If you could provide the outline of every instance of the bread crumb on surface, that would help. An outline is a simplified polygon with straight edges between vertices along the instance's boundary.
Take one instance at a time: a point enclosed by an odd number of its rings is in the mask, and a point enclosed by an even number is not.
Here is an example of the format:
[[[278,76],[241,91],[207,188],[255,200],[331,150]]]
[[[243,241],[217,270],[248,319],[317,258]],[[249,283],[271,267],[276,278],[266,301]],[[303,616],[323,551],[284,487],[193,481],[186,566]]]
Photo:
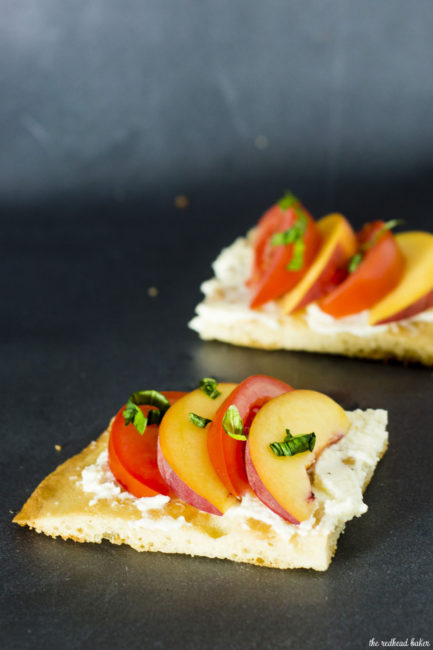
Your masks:
[[[159,294],[159,290],[156,287],[152,286],[148,288],[147,292],[150,297],[155,297]]]
[[[185,209],[189,204],[189,198],[185,195],[179,195],[175,197],[174,202],[175,207],[179,209]]]
[[[266,136],[262,135],[258,135],[255,139],[254,143],[256,148],[260,150],[263,150],[269,147],[269,140]]]
[[[58,452],[61,451],[62,447],[62,445],[56,444],[55,443],[55,447],[54,445],[56,451]]]

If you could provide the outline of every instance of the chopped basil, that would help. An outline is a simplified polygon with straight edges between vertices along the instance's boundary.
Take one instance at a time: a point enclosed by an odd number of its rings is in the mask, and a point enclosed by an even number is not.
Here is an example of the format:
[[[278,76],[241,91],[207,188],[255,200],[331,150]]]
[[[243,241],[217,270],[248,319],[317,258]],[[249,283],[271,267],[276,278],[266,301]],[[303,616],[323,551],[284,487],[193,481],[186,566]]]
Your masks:
[[[156,406],[157,407],[165,412],[170,405],[166,397],[159,392],[155,390],[144,390],[140,391],[137,391],[132,394],[129,399],[135,404]]]
[[[136,405],[129,400],[128,399],[124,412],[123,410],[123,415],[125,422],[126,426],[127,425],[134,420],[137,410],[139,410]]]
[[[205,428],[212,420],[200,416],[194,413],[190,412],[189,414],[189,418],[192,423],[197,426],[201,428]]]
[[[235,405],[230,405],[225,414],[222,422],[225,432],[231,437],[237,440],[246,440],[247,438],[244,432],[243,423],[238,410]]]
[[[275,233],[272,238],[271,243],[273,246],[280,245],[285,245],[296,242],[301,239],[304,234],[308,224],[307,217],[300,210],[297,214],[297,218],[294,224],[288,229],[284,231]]]
[[[292,456],[307,451],[313,451],[316,440],[316,435],[314,432],[306,434],[302,434],[295,436],[291,434],[289,429],[286,429],[286,436],[282,442],[274,442],[269,445],[274,454],[278,456]]]
[[[132,422],[134,426],[142,436],[148,424],[159,424],[165,412],[169,408],[170,404],[166,397],[157,391],[153,390],[135,391],[130,397],[123,412],[125,423],[127,426]],[[159,408],[149,410],[146,417],[137,405],[151,405]]]
[[[199,387],[203,392],[211,398],[215,399],[221,395],[221,392],[217,388],[217,381],[212,378],[203,378],[200,382]]]
[[[297,218],[293,226],[285,231],[275,233],[271,240],[272,246],[294,244],[293,249],[293,254],[292,258],[287,266],[287,270],[298,270],[302,268],[304,260],[305,242],[304,244],[303,237],[308,225],[308,221],[306,216],[300,209],[296,209]]]
[[[294,226],[284,231],[275,233],[272,238],[271,243],[273,246],[290,244],[295,242],[297,237],[297,232]]]
[[[358,267],[362,261],[364,257],[363,253],[359,252],[356,252],[350,259],[347,267],[348,273],[353,273]]]
[[[404,221],[403,219],[394,219],[384,223],[384,224],[376,233],[374,237],[369,241],[365,243],[363,247],[360,248],[363,250],[367,250],[373,247],[377,242],[385,231],[390,230],[394,228],[399,225],[403,225]]]
[[[123,412],[125,423],[127,426],[132,422],[134,426],[141,435],[143,434],[146,428],[148,421],[148,419],[143,413],[139,407],[129,400],[128,401],[125,408]]]
[[[384,232],[404,223],[404,220],[400,219],[393,219],[385,223],[376,233],[373,238],[361,246],[357,253],[354,254],[349,260],[347,268],[349,274],[350,274],[357,270],[357,269],[364,258],[365,252],[371,249],[378,241]]]
[[[389,230],[394,228],[405,223],[405,220],[403,219],[393,219],[391,220],[390,220],[384,224],[383,228]]]
[[[299,204],[299,200],[289,191],[286,191],[285,195],[277,202],[278,206],[283,210],[285,210],[297,204]]]
[[[149,424],[158,424],[160,423],[162,419],[162,415],[163,415],[159,409],[150,409],[147,415],[148,423]]]
[[[291,260],[287,266],[287,270],[291,270],[295,271],[301,269],[303,265],[303,259],[305,248],[305,244],[302,238],[296,240],[294,244],[293,251],[293,255]]]

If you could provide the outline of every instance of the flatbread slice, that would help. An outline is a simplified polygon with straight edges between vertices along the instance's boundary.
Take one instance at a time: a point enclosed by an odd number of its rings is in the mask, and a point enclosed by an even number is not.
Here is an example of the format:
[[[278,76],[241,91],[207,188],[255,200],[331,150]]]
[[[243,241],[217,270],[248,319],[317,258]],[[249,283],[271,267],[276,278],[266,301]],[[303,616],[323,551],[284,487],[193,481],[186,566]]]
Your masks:
[[[258,309],[249,309],[249,294],[244,285],[250,271],[252,251],[251,235],[239,238],[230,246],[224,249],[213,264],[215,276],[201,285],[206,298],[196,307],[196,315],[189,324],[190,328],[196,331],[203,340],[217,340],[237,345],[265,349],[283,349],[336,354],[354,357],[381,359],[396,359],[406,362],[418,362],[428,366],[433,365],[433,309],[429,310],[410,319],[384,325],[368,326],[366,315],[336,320],[322,312],[314,305],[291,315],[284,314],[277,301],[273,301]]]
[[[50,536],[82,542],[101,542],[104,538],[115,544],[127,544],[138,551],[157,551],[226,559],[277,568],[309,568],[322,571],[327,569],[336,550],[337,540],[347,521],[367,511],[362,494],[387,446],[387,413],[383,410],[350,411],[351,428],[344,438],[324,451],[316,463],[312,477],[318,507],[310,518],[297,526],[285,521],[262,504],[251,492],[221,517],[202,512],[178,499],[171,499],[162,495],[139,499],[126,492],[115,479],[108,466],[108,430],[81,452],[61,465],[40,484],[13,521]]]

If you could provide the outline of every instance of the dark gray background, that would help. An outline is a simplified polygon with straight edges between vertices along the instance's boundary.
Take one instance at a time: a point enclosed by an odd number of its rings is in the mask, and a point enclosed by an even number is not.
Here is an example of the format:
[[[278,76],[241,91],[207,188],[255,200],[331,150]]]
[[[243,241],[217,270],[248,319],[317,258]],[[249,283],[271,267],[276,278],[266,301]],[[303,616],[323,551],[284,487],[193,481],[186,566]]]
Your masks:
[[[343,211],[356,226],[371,218],[406,218],[408,228],[432,229],[433,139],[433,5],[430,1],[295,2],[217,1],[34,2],[0,3],[0,287],[1,295],[0,346],[2,520],[1,643],[6,648],[266,648],[367,648],[369,639],[433,638],[429,609],[431,594],[431,369],[298,353],[249,351],[215,343],[203,343],[185,327],[199,299],[199,283],[210,275],[210,263],[221,247],[246,230],[287,187],[298,194],[316,217],[332,210]],[[95,438],[131,391],[143,387],[190,389],[205,374],[236,381],[256,372],[272,374],[295,385],[331,393],[345,408],[385,407],[390,411],[391,446],[367,492],[368,514],[348,526],[330,570],[323,575],[305,571],[282,572],[203,559],[137,553],[125,547],[81,545],[51,540],[13,526],[9,521],[40,480],[60,462]],[[178,211],[172,203],[178,193],[190,197],[188,209]],[[149,285],[160,289],[157,299],[146,295]]]
[[[31,203],[56,197],[96,196],[119,203],[132,197],[163,202],[174,193],[210,190],[226,203],[230,193],[243,202],[248,191],[260,195],[265,206],[288,184],[319,211],[352,209],[355,218],[391,208],[390,195],[397,196],[402,211],[415,212],[414,199],[431,193],[433,126],[432,114],[433,6],[429,0],[387,1],[307,0],[301,3],[273,0],[267,2],[126,0],[120,5],[102,0],[59,2],[22,0],[18,3],[3,1],[0,29],[1,130],[0,199],[6,203]],[[366,180],[384,185],[372,202],[365,186]],[[257,136],[266,136],[270,145],[262,151],[255,146]],[[357,186],[347,192],[347,183]]]

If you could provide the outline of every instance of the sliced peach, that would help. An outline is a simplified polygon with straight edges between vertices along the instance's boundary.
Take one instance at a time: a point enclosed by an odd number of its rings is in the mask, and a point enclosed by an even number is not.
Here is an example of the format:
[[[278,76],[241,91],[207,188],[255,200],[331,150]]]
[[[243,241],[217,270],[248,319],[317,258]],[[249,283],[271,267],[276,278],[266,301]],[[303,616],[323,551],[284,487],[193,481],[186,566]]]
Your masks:
[[[334,400],[319,392],[308,390],[295,390],[273,399],[263,406],[254,419],[249,434],[246,453],[246,462],[247,474],[251,487],[261,501],[275,512],[291,523],[297,524],[309,517],[315,508],[314,496],[307,471],[324,448],[341,438],[349,430],[350,422],[345,412]],[[316,436],[316,443],[313,451],[307,451],[291,456],[276,456],[269,446],[274,442],[282,442],[287,428],[293,436],[314,432]]]
[[[369,316],[369,321],[371,325],[395,321],[412,316],[433,306],[433,234],[422,232],[413,231],[396,234],[395,239],[405,259],[405,268],[402,276],[397,286],[380,301],[371,308]]]
[[[159,429],[158,452],[158,467],[164,479],[180,498],[197,508],[213,514],[221,515],[236,502],[217,475],[210,460],[207,445],[207,428],[201,428],[190,421],[189,414],[193,413],[207,419],[212,419],[218,409],[231,392],[236,388],[236,384],[222,383],[217,386],[221,394],[215,400],[199,389],[187,394],[170,407],[163,419]]]
[[[343,265],[355,252],[357,248],[356,236],[349,223],[342,214],[330,214],[317,222],[317,226],[322,238],[322,244],[316,257],[304,276],[293,289],[284,295],[281,300],[281,307],[285,313],[292,313],[324,295],[329,289],[329,284],[337,268]]]

